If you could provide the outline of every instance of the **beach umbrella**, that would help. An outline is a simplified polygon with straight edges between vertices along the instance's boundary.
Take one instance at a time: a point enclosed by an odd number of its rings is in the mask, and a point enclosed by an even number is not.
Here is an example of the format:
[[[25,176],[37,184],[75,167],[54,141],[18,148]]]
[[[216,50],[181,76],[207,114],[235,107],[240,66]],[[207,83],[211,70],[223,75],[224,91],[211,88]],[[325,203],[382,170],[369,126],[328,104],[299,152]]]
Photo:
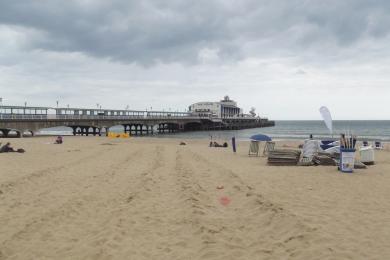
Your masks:
[[[270,141],[272,140],[269,136],[261,134],[258,134],[251,136],[250,139],[256,141]]]

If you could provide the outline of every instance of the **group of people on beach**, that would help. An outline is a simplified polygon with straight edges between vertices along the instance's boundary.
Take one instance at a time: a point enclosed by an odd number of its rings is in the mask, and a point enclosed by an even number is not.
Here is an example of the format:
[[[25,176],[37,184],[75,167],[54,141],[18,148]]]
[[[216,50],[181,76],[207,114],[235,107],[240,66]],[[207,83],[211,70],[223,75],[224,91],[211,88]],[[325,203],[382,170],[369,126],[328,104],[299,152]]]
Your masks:
[[[22,148],[16,149],[16,150],[12,147],[10,142],[8,142],[4,145],[2,147],[0,142],[0,153],[5,153],[14,152],[23,153],[26,151]],[[63,139],[62,136],[58,136],[55,141],[55,144],[61,144],[63,143]]]
[[[215,142],[210,141],[209,146],[210,147],[222,147],[227,148],[228,146],[227,142],[224,142],[222,145],[214,141]]]

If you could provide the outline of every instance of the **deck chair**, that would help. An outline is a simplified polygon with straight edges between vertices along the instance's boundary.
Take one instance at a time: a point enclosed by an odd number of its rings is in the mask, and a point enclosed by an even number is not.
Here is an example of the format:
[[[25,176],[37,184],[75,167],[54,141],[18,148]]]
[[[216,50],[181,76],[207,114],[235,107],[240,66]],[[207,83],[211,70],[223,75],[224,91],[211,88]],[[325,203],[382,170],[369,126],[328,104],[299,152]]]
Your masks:
[[[268,140],[265,144],[263,152],[264,157],[265,156],[269,154],[269,152],[275,150],[275,142],[269,141]]]
[[[379,141],[375,141],[374,144],[375,145],[374,148],[377,149],[384,149],[384,148],[381,142]]]
[[[255,155],[253,156],[258,156],[259,152],[259,142],[257,141],[253,141],[253,139],[250,143],[250,145],[248,155],[250,156]]]

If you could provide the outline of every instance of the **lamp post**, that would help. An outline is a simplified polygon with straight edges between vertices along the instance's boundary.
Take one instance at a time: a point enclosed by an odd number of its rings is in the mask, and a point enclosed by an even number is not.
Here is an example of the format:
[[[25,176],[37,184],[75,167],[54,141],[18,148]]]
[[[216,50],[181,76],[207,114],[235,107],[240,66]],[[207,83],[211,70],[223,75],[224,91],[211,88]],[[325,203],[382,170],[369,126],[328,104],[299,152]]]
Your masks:
[[[3,105],[3,99],[4,98],[0,97],[0,120],[2,117],[2,111],[3,107],[2,109]]]

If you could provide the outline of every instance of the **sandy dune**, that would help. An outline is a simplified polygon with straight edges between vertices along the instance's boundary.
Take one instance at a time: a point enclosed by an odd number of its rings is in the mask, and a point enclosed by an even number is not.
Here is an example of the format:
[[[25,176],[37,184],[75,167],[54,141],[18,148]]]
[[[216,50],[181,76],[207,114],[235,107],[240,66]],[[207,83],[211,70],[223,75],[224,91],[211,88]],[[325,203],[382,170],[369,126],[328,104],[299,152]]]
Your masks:
[[[351,174],[339,174],[334,167],[275,167],[267,166],[264,158],[249,158],[247,154],[248,144],[240,142],[237,155],[229,149],[207,147],[207,140],[186,140],[187,146],[178,146],[179,140],[144,138],[118,139],[74,137],[67,137],[63,145],[51,145],[52,138],[36,138],[12,139],[13,146],[27,149],[26,154],[0,154],[0,259],[390,259],[390,253],[390,152],[382,151],[377,153],[377,165]],[[227,206],[220,203],[223,197],[230,201]]]

